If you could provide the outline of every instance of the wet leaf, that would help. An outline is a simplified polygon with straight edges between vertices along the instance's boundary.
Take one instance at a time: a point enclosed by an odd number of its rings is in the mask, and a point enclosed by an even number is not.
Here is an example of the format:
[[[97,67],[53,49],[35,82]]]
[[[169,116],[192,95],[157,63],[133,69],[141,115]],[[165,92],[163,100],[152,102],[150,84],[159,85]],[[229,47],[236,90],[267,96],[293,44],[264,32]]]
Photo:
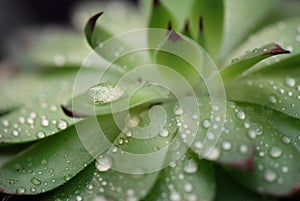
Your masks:
[[[274,109],[294,117],[299,118],[299,107],[296,106],[299,101],[300,95],[300,80],[298,79],[300,74],[299,68],[295,66],[290,68],[274,68],[272,71],[268,70],[260,71],[256,73],[246,76],[227,84],[226,89],[228,98],[235,101],[242,102],[254,103],[267,106]]]
[[[146,200],[179,200],[197,200],[201,201],[214,200],[215,192],[215,184],[214,171],[212,165],[208,162],[203,160],[199,160],[190,153],[188,151],[187,154],[163,170],[161,172],[158,180],[152,191],[152,193],[147,196]]]
[[[110,123],[110,126],[103,129],[102,135],[99,136],[99,128],[94,125],[99,123],[94,119],[90,119],[81,122],[74,126],[67,129],[61,133],[35,144],[22,152],[2,166],[0,170],[0,188],[3,192],[13,194],[39,194],[53,189],[63,184],[69,180],[93,161],[94,157],[90,154],[102,153],[109,147],[110,143],[119,132],[119,129]],[[112,117],[109,116],[99,118],[99,122],[104,125],[112,121]],[[88,152],[85,146],[93,146],[93,152]],[[80,138],[80,133],[83,129],[85,133],[85,139]],[[107,139],[103,134],[107,135]]]
[[[283,49],[278,45],[274,44],[269,44],[257,49],[255,49],[251,52],[244,55],[240,58],[234,59],[232,60],[232,64],[226,67],[221,71],[221,75],[224,82],[227,82],[231,80],[236,78],[244,73],[256,64],[261,61],[269,57],[276,55],[282,54],[286,54],[290,53],[290,51]]]
[[[286,196],[296,193],[299,185],[299,173],[300,165],[294,162],[300,159],[299,150],[293,144],[298,142],[291,141],[293,140],[289,138],[289,130],[283,131],[273,127],[268,121],[266,117],[261,115],[265,112],[263,107],[255,107],[245,106],[245,114],[251,116],[253,122],[262,126],[262,130],[261,134],[256,136],[256,151],[254,157],[254,164],[252,172],[237,171],[233,171],[232,175],[249,188],[258,191],[256,192],[277,196]],[[271,115],[278,115],[278,113],[274,113]]]
[[[273,24],[254,34],[247,40],[243,43],[233,55],[233,57],[237,57],[239,55],[243,54],[245,51],[253,49],[267,43],[275,43],[279,45],[283,48],[291,52],[291,54],[285,55],[276,56],[272,58],[269,58],[262,62],[261,62],[255,66],[256,70],[270,66],[270,65],[280,67],[285,66],[285,67],[299,64],[299,54],[300,50],[299,46],[300,42],[300,18],[293,18],[291,19],[286,19]]]

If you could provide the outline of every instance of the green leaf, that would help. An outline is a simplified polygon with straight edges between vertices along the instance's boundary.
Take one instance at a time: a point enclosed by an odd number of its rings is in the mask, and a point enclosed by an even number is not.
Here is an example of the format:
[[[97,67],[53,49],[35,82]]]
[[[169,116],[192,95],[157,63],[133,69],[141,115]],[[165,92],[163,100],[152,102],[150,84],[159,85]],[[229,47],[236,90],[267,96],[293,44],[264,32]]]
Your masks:
[[[226,87],[227,95],[228,99],[240,102],[254,103],[267,106],[284,113],[294,117],[299,118],[300,108],[296,106],[299,101],[300,97],[300,79],[299,81],[300,72],[298,66],[297,67],[283,68],[275,68],[271,71],[268,69],[246,76],[227,84]]]
[[[199,160],[189,152],[188,153],[165,169],[161,171],[159,178],[152,191],[145,200],[186,200],[213,201],[215,194],[215,182],[213,166],[208,162],[203,160]]]
[[[220,47],[222,37],[223,21],[223,14],[224,10],[223,5],[223,0],[212,1],[198,0],[194,0],[192,5],[190,14],[189,23],[191,31],[192,38],[196,41],[201,45],[203,45],[214,59],[218,54]],[[205,42],[201,42],[202,39]]]
[[[234,48],[245,39],[246,39],[256,26],[262,21],[269,11],[271,11],[276,0],[268,0],[264,1],[256,0],[250,1],[246,3],[242,1],[236,0],[224,0],[224,18],[223,41],[220,53],[220,58],[224,58]],[[255,47],[261,46],[261,44],[265,44],[269,41],[264,41]],[[247,48],[250,49],[255,49],[253,48]]]
[[[25,144],[27,145],[1,145],[0,148],[0,167],[20,152],[29,146],[29,145]]]
[[[280,54],[286,54],[291,52],[283,49],[278,45],[272,43],[264,46],[258,49],[255,49],[251,52],[244,55],[239,59],[233,59],[232,64],[226,67],[221,71],[221,75],[224,82],[230,81],[235,78],[236,78],[252,67],[259,62],[269,57]]]
[[[1,134],[0,141],[6,143],[21,143],[36,140],[56,133],[61,130],[65,129],[68,125],[73,123],[73,120],[65,116],[66,115],[59,109],[61,101],[72,95],[72,83],[76,75],[74,72],[63,72],[49,73],[38,73],[30,75],[25,75],[18,78],[7,83],[1,87],[1,94],[7,94],[1,97],[1,102],[11,102],[9,106],[2,104],[7,111],[10,107],[12,111],[0,117],[0,130]],[[12,87],[16,89],[12,91]]]
[[[99,137],[99,128],[95,124],[94,118],[78,123],[75,128],[74,126],[67,129],[63,132],[33,145],[19,154],[0,168],[0,188],[3,192],[13,194],[39,194],[53,189],[65,183],[88,165],[94,159],[91,154],[87,151],[86,146],[92,146],[94,147],[92,154],[99,153],[97,154],[103,153],[111,143],[110,143],[119,132],[118,128],[112,124],[112,116],[105,116],[107,117],[102,117],[98,120],[104,125],[110,123],[110,126],[105,128],[103,131],[108,138],[103,137],[103,135]],[[82,138],[79,137],[80,131],[85,130],[85,140],[88,140],[90,144],[85,143],[86,147],[83,144]]]
[[[42,200],[46,201],[61,200],[68,200],[66,199],[73,200],[92,200],[92,199],[94,192],[92,191],[99,187],[92,184],[96,170],[95,163],[93,162],[73,178],[67,182],[62,186],[61,186],[54,190],[42,195]]]
[[[255,66],[256,70],[267,67],[271,65],[282,66],[296,65],[299,64],[299,56],[300,50],[299,46],[300,42],[300,21],[299,16],[298,18],[288,19],[281,21],[271,25],[256,33],[251,37],[237,49],[234,53],[231,58],[243,54],[245,51],[253,49],[257,47],[261,46],[261,44],[270,43],[275,43],[279,45],[283,48],[290,51],[291,54],[279,56],[274,57],[266,59],[265,61],[261,62]]]
[[[217,181],[217,191],[215,201],[242,201],[240,200],[247,201],[255,201],[253,200],[260,201],[270,201],[275,200],[271,198],[264,197],[249,191],[240,185],[239,183],[235,182],[233,178],[229,176],[229,175],[220,168],[219,167],[216,175]]]
[[[221,107],[220,105],[211,105],[208,98],[201,98],[199,101],[199,109],[201,116],[198,120],[200,125],[196,136],[194,142],[191,147],[192,150],[199,155],[199,157],[236,167],[249,171],[252,169],[253,154],[255,150],[255,143],[254,139],[256,134],[260,132],[260,126],[256,124],[252,124],[250,117],[246,116],[243,109],[232,102],[227,102],[226,109],[226,119],[224,120],[224,116],[220,116],[219,112]],[[218,133],[217,127],[222,127],[222,131],[220,135]],[[224,121],[224,125],[221,124]],[[212,142],[216,141],[216,143]]]
[[[10,52],[13,58],[17,63],[19,67],[27,68],[54,67],[80,67],[85,58],[89,55],[90,51],[87,44],[82,37],[82,35],[70,29],[52,28],[47,28],[43,30],[33,30],[25,32],[20,40],[16,39],[15,44],[12,43],[10,50]]]
[[[245,114],[251,116],[253,122],[262,126],[261,134],[256,136],[256,151],[254,157],[254,166],[252,172],[237,171],[233,171],[232,175],[249,188],[261,193],[277,196],[284,196],[291,195],[298,190],[300,176],[299,171],[300,165],[295,161],[298,161],[300,157],[298,147],[293,145],[298,141],[292,141],[288,136],[290,135],[288,130],[283,131],[276,128],[267,120],[268,116],[279,115],[277,112],[268,111],[270,114],[265,117],[266,111],[263,107],[255,106],[254,107],[248,106],[244,106],[245,110]],[[289,122],[287,118],[282,118],[283,122]],[[293,124],[292,120],[289,124]],[[278,122],[276,123],[280,124],[282,123]]]
[[[136,107],[141,107],[145,108],[150,106],[154,104],[158,104],[166,101],[172,98],[171,94],[165,89],[157,85],[147,85],[141,86],[140,83],[129,83],[126,79],[125,83],[121,83],[120,86],[113,84],[113,79],[108,82],[104,82],[99,84],[92,87],[86,92],[79,95],[70,100],[67,104],[63,106],[63,109],[66,114],[73,117],[84,117],[96,115],[101,115],[120,112]]]

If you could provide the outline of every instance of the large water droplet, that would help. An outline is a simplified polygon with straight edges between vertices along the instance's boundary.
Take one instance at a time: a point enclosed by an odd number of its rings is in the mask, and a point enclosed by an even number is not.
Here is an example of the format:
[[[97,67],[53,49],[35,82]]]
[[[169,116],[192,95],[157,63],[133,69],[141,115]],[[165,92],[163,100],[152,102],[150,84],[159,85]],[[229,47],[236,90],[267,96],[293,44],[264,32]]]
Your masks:
[[[57,127],[59,130],[63,130],[67,128],[68,126],[68,125],[67,121],[63,120],[59,120],[57,123]]]
[[[224,141],[222,144],[223,151],[224,150],[229,150],[233,147],[232,146],[231,142],[227,141]]]
[[[271,95],[269,98],[269,102],[274,104],[278,102],[277,97],[275,95]]]
[[[23,194],[27,191],[26,190],[24,187],[20,187],[16,189],[16,193],[19,194]]]
[[[208,128],[212,125],[211,124],[209,120],[204,120],[202,124],[202,125],[204,128]]]
[[[124,91],[121,88],[110,83],[101,83],[92,87],[86,92],[86,96],[87,96],[89,102],[91,102],[95,104],[102,104],[109,103],[115,101],[119,99],[124,95]]]
[[[191,159],[187,161],[186,162],[184,166],[184,171],[189,174],[195,173],[198,169],[198,166],[196,162],[194,161],[196,160]]]
[[[41,131],[36,134],[37,138],[41,139],[45,137],[46,136],[45,132]]]
[[[220,150],[217,148],[212,149],[214,150],[210,150],[210,151],[206,158],[209,160],[213,160],[213,161],[218,159],[220,156]]]
[[[106,154],[104,155],[99,156],[96,160],[96,164],[95,162],[96,168],[99,170],[97,171],[103,172],[108,171],[112,166],[112,161],[110,156]]]
[[[237,118],[242,120],[245,119],[245,113],[243,111],[239,111],[236,116],[237,116]]]
[[[3,119],[2,124],[4,127],[8,127],[10,124],[8,120],[4,120]]]
[[[17,137],[18,136],[20,135],[19,131],[15,130],[13,130],[12,133],[12,135]]]
[[[290,87],[294,87],[296,83],[295,79],[291,78],[286,78],[285,83],[286,85]]]
[[[162,129],[160,133],[158,134],[163,137],[167,137],[169,133],[170,132],[166,129]]]
[[[41,184],[41,180],[37,179],[38,178],[33,178],[32,180],[31,178],[31,183],[37,186]]]
[[[170,196],[170,201],[181,201],[181,197],[179,193],[174,191],[173,191]]]
[[[277,175],[274,171],[270,170],[266,170],[264,174],[264,179],[268,182],[273,182],[277,179]]]
[[[282,151],[280,147],[272,147],[269,152],[270,156],[274,158],[277,158],[281,156],[282,155]]]
[[[286,144],[288,144],[292,141],[291,140],[289,137],[285,136],[282,138],[282,142]]]
[[[192,191],[193,189],[193,185],[190,183],[186,183],[184,186],[184,188],[185,192],[189,192],[188,193]]]

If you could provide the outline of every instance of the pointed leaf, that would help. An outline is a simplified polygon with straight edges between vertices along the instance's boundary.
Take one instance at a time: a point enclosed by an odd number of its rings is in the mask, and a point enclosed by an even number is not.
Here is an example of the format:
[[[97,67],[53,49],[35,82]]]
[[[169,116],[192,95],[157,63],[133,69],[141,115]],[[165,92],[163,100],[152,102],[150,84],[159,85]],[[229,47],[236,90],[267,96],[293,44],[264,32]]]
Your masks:
[[[271,71],[268,69],[246,76],[227,84],[226,87],[228,99],[241,102],[255,103],[267,106],[284,113],[294,117],[299,118],[300,108],[296,106],[299,101],[300,97],[300,80],[298,79],[300,75],[300,71],[298,67],[284,68],[275,68]]]
[[[220,54],[220,57],[223,58],[234,48],[246,38],[248,37],[250,32],[256,27],[256,25],[262,21],[266,15],[272,8],[276,0],[268,0],[264,1],[256,0],[250,1],[246,3],[242,1],[236,0],[224,0],[224,25],[223,38],[223,42]],[[256,46],[261,46],[261,44],[265,44],[269,41],[265,41]],[[253,47],[249,49],[254,49]]]
[[[210,201],[214,200],[215,192],[215,184],[214,171],[212,165],[208,162],[203,160],[199,160],[190,153],[188,153],[172,164],[161,172],[158,180],[152,191],[152,193],[145,199],[151,201],[164,199],[165,200],[189,200]]]
[[[232,64],[226,67],[221,71],[221,75],[224,82],[230,81],[231,80],[237,77],[242,74],[256,64],[261,61],[269,57],[280,54],[286,54],[290,53],[290,51],[282,49],[279,45],[273,44],[268,44],[258,49],[254,49],[251,53],[246,54],[239,59],[233,59]]]
[[[110,126],[103,130],[103,133],[107,134],[108,139],[103,135],[99,137],[99,128],[94,126],[95,122],[93,118],[79,123],[74,128],[74,126],[67,129],[61,133],[33,145],[2,166],[0,170],[0,189],[4,192],[12,194],[37,194],[51,190],[63,184],[74,176],[88,165],[94,159],[83,144],[82,142],[83,138],[79,138],[77,131],[84,130],[85,132],[85,140],[90,142],[89,145],[94,147],[94,153],[97,152],[99,154],[109,147],[110,143],[119,132],[119,130],[115,125],[111,124],[112,120],[112,116],[100,117],[99,122],[104,125],[110,123]]]
[[[259,69],[267,67],[271,65],[282,66],[287,66],[295,64],[299,64],[299,56],[300,50],[299,46],[300,42],[300,21],[299,16],[298,18],[288,19],[279,22],[271,25],[256,33],[243,44],[241,45],[231,58],[242,54],[246,51],[253,49],[260,46],[261,44],[270,43],[275,43],[279,45],[283,48],[291,52],[291,54],[273,57],[265,60],[256,65],[256,69]]]

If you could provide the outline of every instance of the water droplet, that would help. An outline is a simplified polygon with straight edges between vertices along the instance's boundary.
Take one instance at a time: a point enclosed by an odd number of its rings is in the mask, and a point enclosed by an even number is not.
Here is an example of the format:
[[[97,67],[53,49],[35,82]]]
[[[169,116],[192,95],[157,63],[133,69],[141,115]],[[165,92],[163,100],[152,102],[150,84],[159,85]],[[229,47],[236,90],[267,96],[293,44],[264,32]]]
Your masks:
[[[182,115],[183,113],[183,112],[182,108],[175,108],[174,113],[176,115]]]
[[[290,170],[289,169],[287,166],[283,166],[282,168],[282,172],[285,173],[286,173]]]
[[[16,189],[16,193],[19,194],[23,194],[27,191],[26,190],[24,187],[20,187]]]
[[[167,137],[169,133],[170,132],[166,129],[162,129],[160,133],[158,134],[163,137]]]
[[[228,141],[224,141],[222,144],[222,148],[225,150],[229,150],[233,147],[232,146],[231,142]]]
[[[82,201],[83,199],[84,198],[80,195],[77,195],[76,197],[76,201]]]
[[[49,127],[49,121],[48,120],[44,118],[44,119],[41,120],[41,126],[47,127],[48,125]]]
[[[250,130],[248,131],[248,135],[251,139],[255,139],[256,137],[256,132],[254,130]]]
[[[20,124],[24,124],[25,122],[25,118],[22,116],[21,115],[18,119],[18,120]]]
[[[295,79],[291,78],[286,78],[285,83],[286,85],[290,87],[294,87],[296,83]]]
[[[271,95],[269,98],[269,102],[274,104],[278,102],[277,97],[275,95]]]
[[[276,158],[280,157],[282,155],[282,151],[280,147],[273,147],[271,148],[269,153],[271,157]]]
[[[45,137],[46,136],[45,132],[41,131],[36,134],[37,138],[41,139]]]
[[[220,156],[220,150],[216,148],[212,149],[214,150],[210,150],[210,151],[206,158],[209,160],[213,160],[211,161],[217,160]]]
[[[245,113],[243,111],[239,111],[236,116],[238,116],[236,117],[242,120],[245,119]]]
[[[112,166],[112,161],[110,156],[106,154],[104,155],[102,155],[98,157],[95,164],[97,169],[99,170],[97,171],[103,172],[108,171]]]
[[[121,88],[110,83],[100,83],[90,88],[86,93],[87,97],[88,97],[89,101],[95,104],[102,104],[109,103],[115,101],[119,99],[124,95],[124,91]]]
[[[68,125],[67,121],[63,120],[59,120],[57,123],[57,127],[59,130],[63,130],[67,128],[68,126]]]
[[[19,136],[20,133],[18,132],[20,131],[14,130],[12,131],[12,135],[16,137]]]
[[[45,159],[44,158],[41,162],[41,164],[45,166],[46,165],[48,164],[48,161]]]
[[[170,196],[170,201],[181,201],[181,197],[179,193],[177,192],[175,192],[173,191]]]
[[[286,144],[288,144],[292,141],[291,140],[289,137],[285,136],[282,138],[282,142]]]
[[[198,169],[198,166],[196,162],[194,161],[196,160],[191,159],[187,161],[186,162],[184,166],[184,171],[189,174],[195,173]]]
[[[208,128],[212,125],[211,124],[209,120],[204,120],[202,124],[202,125],[204,128]]]
[[[31,183],[37,186],[41,184],[41,180],[37,179],[38,178],[33,178],[32,180],[31,178]]]
[[[184,188],[185,192],[189,192],[187,193],[192,192],[193,188],[193,185],[190,183],[186,183],[184,186]]]
[[[54,58],[54,64],[58,66],[63,66],[65,63],[65,57],[62,55],[56,55]]]
[[[199,115],[197,114],[193,114],[192,118],[195,120],[199,118]]]
[[[4,127],[9,127],[10,124],[8,120],[4,120],[3,119],[2,124]]]
[[[268,182],[273,182],[277,179],[277,175],[274,171],[270,170],[266,170],[264,174],[264,179]]]
[[[240,145],[239,149],[241,153],[245,154],[246,153],[248,152],[248,148],[247,145]]]

